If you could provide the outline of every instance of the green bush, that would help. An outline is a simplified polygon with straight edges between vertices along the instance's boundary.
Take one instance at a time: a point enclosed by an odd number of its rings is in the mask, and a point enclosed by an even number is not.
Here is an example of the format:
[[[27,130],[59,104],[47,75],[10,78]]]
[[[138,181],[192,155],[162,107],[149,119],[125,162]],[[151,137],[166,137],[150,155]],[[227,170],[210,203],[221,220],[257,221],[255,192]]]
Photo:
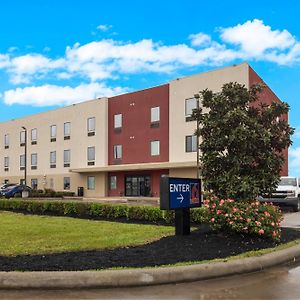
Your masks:
[[[51,189],[40,190],[40,189],[38,190],[32,190],[30,193],[30,197],[33,198],[52,198],[56,197],[57,198],[70,197],[75,196],[75,194],[74,192],[64,191],[55,191]]]
[[[44,200],[43,201],[33,200],[26,200],[14,199],[12,200],[0,199],[0,210],[8,210],[33,213],[38,214],[45,214],[64,215],[91,218],[112,219],[123,219],[135,221],[145,221],[151,223],[161,223],[170,224],[174,222],[174,211],[162,211],[159,207],[143,206],[137,206],[119,205],[95,203],[77,202],[68,202]],[[197,223],[202,223],[205,219],[205,210],[201,207],[200,209],[191,209],[191,221]]]

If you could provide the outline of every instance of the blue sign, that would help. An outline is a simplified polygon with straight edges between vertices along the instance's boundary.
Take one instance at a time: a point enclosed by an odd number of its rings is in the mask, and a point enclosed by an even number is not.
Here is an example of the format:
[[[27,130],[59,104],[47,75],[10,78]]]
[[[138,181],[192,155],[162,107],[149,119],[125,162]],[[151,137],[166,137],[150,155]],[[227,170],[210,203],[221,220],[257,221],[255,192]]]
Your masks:
[[[189,208],[197,207],[201,206],[201,183],[199,179],[189,178],[162,177],[161,180],[161,200],[160,198],[161,209],[165,209],[170,210],[174,209]]]

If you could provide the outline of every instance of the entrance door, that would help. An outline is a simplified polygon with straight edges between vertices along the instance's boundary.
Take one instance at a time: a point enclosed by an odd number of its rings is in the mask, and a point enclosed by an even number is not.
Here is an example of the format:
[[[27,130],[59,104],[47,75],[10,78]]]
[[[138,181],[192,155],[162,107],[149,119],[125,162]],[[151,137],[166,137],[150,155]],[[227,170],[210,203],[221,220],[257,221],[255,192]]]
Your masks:
[[[151,192],[150,185],[151,187],[150,180],[150,176],[126,176],[125,181],[125,196],[150,196]]]

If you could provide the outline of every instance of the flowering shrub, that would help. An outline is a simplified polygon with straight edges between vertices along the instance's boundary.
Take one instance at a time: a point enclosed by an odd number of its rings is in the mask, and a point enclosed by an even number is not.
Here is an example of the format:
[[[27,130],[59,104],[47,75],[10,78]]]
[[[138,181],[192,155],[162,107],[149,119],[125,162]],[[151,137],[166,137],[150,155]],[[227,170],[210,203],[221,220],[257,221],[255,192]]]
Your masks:
[[[282,220],[282,214],[280,209],[272,204],[262,203],[255,201],[236,201],[232,199],[224,200],[214,196],[209,196],[204,202],[204,206],[206,207],[208,214],[208,221],[214,230],[223,230],[256,235],[263,237],[270,238],[275,241],[280,241],[281,235],[280,223]]]

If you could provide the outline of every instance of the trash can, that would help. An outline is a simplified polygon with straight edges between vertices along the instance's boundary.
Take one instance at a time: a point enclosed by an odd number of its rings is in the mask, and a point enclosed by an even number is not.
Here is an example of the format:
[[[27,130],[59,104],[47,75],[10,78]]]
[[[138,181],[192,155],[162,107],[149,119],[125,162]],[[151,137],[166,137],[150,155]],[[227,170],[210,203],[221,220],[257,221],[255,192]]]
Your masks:
[[[84,195],[84,188],[82,187],[78,187],[77,196],[79,197],[83,197]]]
[[[29,191],[27,190],[23,190],[22,193],[22,198],[28,198],[29,196]]]

